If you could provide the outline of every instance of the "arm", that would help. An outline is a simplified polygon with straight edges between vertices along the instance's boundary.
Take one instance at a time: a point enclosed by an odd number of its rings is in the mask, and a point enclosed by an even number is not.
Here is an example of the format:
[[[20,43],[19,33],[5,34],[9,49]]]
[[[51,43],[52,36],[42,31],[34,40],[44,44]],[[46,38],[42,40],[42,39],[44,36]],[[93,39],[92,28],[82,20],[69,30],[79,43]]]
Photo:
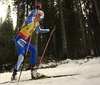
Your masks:
[[[41,29],[39,25],[38,25],[36,29],[37,31],[41,33],[46,33],[51,31],[48,29]]]
[[[36,11],[37,10],[33,10],[29,15],[26,20],[25,23],[27,25],[32,22],[32,17],[35,15]]]

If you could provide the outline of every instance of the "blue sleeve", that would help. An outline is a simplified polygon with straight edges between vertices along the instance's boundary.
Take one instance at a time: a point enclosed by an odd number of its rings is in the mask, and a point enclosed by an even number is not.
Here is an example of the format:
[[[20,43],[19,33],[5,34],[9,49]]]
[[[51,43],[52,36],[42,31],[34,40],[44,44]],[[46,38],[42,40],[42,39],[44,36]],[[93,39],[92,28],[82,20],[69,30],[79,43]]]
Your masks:
[[[41,33],[46,33],[51,31],[48,29],[41,29],[38,25],[36,29],[36,30]]]
[[[25,23],[26,25],[32,22],[32,17],[35,15],[36,11],[37,10],[33,10],[29,15],[26,20]]]

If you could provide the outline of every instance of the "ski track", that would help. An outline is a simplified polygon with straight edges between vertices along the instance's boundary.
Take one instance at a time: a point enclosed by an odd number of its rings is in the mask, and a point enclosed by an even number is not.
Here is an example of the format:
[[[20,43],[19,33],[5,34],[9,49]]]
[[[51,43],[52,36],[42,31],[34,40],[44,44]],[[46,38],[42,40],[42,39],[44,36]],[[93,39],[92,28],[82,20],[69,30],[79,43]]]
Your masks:
[[[91,59],[87,62],[86,63],[82,62],[86,60],[66,60],[66,62],[69,61],[69,63],[60,64],[56,67],[55,68],[39,69],[38,72],[39,72],[46,75],[50,76],[57,75],[65,75],[72,74],[76,74],[78,75],[69,76],[54,78],[43,79],[37,80],[28,81],[20,82],[19,83],[18,85],[100,85],[100,58],[93,58],[95,59]],[[7,81],[9,81],[11,77],[12,73],[6,72],[8,73],[4,72],[6,73],[1,73],[0,76],[0,83]],[[31,78],[30,71],[30,70],[28,71],[23,71],[21,77],[21,79],[19,80],[24,80],[29,79]],[[4,85],[17,85],[17,83],[7,83],[5,84],[1,84]],[[18,74],[19,76],[19,71]]]

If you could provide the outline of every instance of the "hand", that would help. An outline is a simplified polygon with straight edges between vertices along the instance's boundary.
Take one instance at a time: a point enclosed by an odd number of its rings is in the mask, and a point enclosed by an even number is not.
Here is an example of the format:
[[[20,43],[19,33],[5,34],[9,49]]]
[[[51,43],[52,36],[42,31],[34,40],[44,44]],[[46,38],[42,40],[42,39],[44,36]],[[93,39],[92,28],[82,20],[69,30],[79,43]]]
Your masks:
[[[41,4],[40,1],[37,5],[37,6],[41,7]]]
[[[36,7],[36,9],[40,9],[41,7],[41,3],[39,2]]]
[[[51,33],[54,27],[51,27],[50,30]]]
[[[54,27],[53,25],[50,29],[50,32],[56,28],[55,24]]]

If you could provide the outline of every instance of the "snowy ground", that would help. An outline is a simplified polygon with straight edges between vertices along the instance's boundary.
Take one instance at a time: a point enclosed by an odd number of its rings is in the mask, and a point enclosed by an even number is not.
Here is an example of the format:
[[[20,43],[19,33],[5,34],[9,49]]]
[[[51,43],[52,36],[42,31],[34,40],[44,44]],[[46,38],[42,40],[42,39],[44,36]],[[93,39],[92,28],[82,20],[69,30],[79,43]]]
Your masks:
[[[57,67],[54,68],[40,69],[37,71],[39,72],[49,76],[54,75],[62,75],[77,74],[77,75],[72,76],[68,76],[56,78],[45,79],[37,80],[30,81],[20,82],[19,85],[100,85],[100,58],[93,58],[95,59],[91,59],[88,61],[87,59],[83,60],[82,59],[80,60],[72,60],[68,59],[64,61],[59,62]],[[10,72],[6,73],[1,73],[0,76],[0,83],[10,80],[10,76],[11,78],[12,73],[8,73]],[[21,76],[21,80],[28,79],[32,76],[30,76],[30,71],[23,71],[22,75]],[[6,84],[2,84],[5,85],[17,85],[17,83],[8,83]],[[18,74],[19,76],[19,73]]]

